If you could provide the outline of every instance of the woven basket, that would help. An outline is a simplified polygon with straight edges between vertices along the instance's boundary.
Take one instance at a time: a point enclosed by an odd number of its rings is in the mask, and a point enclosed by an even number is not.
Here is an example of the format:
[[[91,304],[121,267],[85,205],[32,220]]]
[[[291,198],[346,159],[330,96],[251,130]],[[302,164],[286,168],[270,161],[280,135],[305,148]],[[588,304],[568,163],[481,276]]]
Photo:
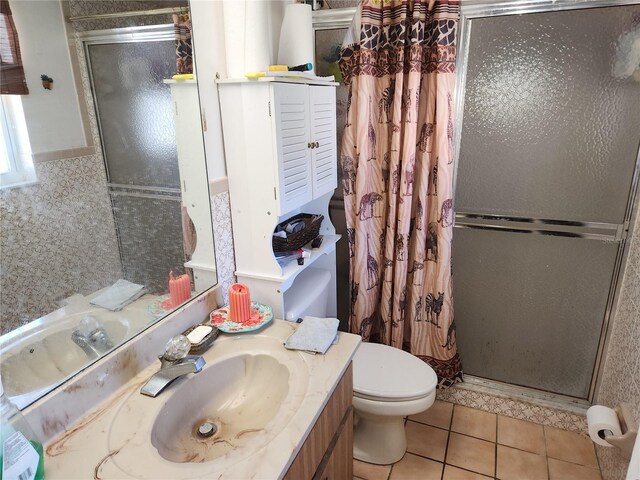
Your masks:
[[[288,219],[279,225],[282,227],[294,220],[303,220],[305,224],[304,228],[300,232],[289,234],[286,238],[282,238],[274,236],[272,238],[272,247],[274,252],[279,252],[290,251],[299,249],[316,238],[319,234],[321,225],[324,217],[321,215],[306,214],[302,213]]]

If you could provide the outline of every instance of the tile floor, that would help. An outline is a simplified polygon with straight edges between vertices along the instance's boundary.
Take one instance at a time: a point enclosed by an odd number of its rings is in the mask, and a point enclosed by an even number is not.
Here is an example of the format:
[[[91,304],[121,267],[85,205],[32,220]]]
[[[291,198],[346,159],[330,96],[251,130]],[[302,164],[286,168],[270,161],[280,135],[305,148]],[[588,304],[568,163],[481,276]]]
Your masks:
[[[436,401],[430,409],[421,414],[409,417],[406,424],[408,449],[402,460],[395,464],[386,466],[374,465],[354,460],[354,479],[369,480],[484,480],[488,479],[511,480],[602,480],[593,443],[579,434],[515,419],[445,402]]]

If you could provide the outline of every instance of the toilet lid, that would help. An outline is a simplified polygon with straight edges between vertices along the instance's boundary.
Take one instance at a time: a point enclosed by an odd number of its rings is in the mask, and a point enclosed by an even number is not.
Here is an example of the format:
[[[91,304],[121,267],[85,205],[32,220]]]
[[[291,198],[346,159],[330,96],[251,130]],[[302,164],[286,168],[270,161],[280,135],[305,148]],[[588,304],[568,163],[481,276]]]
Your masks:
[[[353,384],[354,394],[394,401],[410,400],[427,396],[437,387],[437,377],[433,369],[420,359],[402,350],[385,345],[372,343],[362,343],[357,350],[353,359]]]

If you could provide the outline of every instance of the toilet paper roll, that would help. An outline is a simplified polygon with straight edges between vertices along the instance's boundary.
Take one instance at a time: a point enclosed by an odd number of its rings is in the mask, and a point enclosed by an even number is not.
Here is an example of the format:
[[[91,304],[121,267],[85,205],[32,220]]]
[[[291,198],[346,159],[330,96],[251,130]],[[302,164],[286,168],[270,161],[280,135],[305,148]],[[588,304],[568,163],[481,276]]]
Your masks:
[[[616,413],[613,409],[599,405],[594,405],[587,410],[587,421],[589,434],[593,442],[599,445],[607,447],[611,447],[614,446],[605,441],[605,431],[608,436],[610,431],[615,436],[623,435],[618,417]]]
[[[315,74],[315,67],[313,43],[312,12],[311,6],[306,4],[291,4],[286,7],[280,35],[280,39],[278,53],[278,64],[291,66],[295,66],[308,63],[312,63],[314,68],[310,71]]]

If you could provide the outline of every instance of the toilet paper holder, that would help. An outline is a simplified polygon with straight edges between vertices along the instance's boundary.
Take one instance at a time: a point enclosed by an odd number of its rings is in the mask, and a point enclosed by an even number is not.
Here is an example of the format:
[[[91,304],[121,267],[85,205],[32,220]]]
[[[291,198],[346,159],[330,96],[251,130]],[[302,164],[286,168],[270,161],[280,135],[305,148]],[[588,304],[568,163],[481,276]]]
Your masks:
[[[620,449],[622,454],[626,458],[630,460],[638,432],[638,426],[635,421],[629,404],[623,402],[614,408],[614,410],[618,417],[623,434],[621,435],[605,435],[604,440],[608,443]]]

